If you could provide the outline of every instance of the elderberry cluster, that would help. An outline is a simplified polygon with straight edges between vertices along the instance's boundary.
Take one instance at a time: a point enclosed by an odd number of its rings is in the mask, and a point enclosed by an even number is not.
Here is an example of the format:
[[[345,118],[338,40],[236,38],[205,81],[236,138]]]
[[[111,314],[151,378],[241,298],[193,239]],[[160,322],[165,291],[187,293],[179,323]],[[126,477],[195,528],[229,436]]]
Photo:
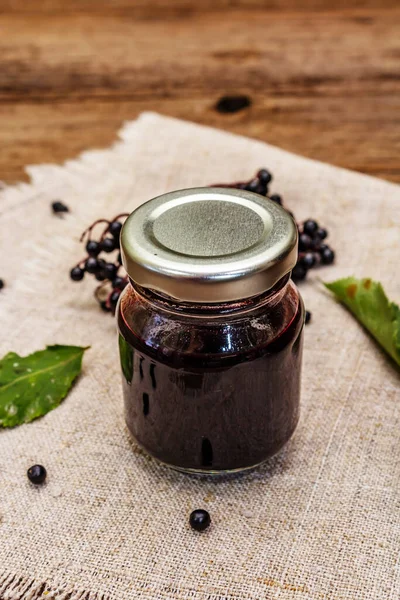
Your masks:
[[[292,278],[296,281],[304,280],[309,269],[320,264],[329,265],[334,262],[335,254],[333,250],[324,242],[328,234],[327,230],[319,227],[318,223],[314,220],[308,218],[299,229],[299,251],[297,263],[292,272]]]
[[[308,219],[303,223],[297,224],[299,234],[298,249],[298,260],[292,272],[292,279],[297,282],[305,279],[308,271],[312,268],[321,264],[325,265],[329,265],[333,263],[335,258],[335,253],[324,241],[328,235],[328,231],[320,226],[314,219]],[[258,171],[255,177],[246,182],[238,182],[230,184],[216,184],[217,187],[236,188],[256,193],[268,198],[283,207],[283,201],[280,194],[269,194],[269,185],[272,180],[272,175],[267,169],[263,168]],[[293,212],[288,211],[290,215],[294,218]]]
[[[115,309],[121,292],[128,283],[128,279],[125,274],[119,273],[122,266],[120,247],[120,234],[122,227],[122,223],[120,219],[125,218],[128,214],[122,214],[109,221],[105,219],[100,219],[91,225],[88,229],[84,231],[81,237],[81,242],[86,240],[86,247],[87,256],[71,269],[70,276],[73,281],[81,281],[84,277],[86,273],[94,276],[97,281],[101,282],[97,287],[95,291],[95,295],[102,309],[107,312],[115,313]],[[95,240],[91,238],[93,230],[98,224],[106,224],[99,239]],[[114,256],[114,260],[108,261],[104,259],[106,254]]]

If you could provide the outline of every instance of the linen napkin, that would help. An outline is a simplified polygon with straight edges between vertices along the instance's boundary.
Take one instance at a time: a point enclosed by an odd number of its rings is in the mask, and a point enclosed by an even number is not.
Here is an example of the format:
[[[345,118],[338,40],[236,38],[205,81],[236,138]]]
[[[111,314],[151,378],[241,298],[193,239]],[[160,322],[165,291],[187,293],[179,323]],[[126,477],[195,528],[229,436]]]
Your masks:
[[[2,356],[10,350],[24,355],[54,343],[92,346],[85,354],[83,373],[61,406],[33,423],[0,432],[0,600],[156,600],[278,600],[398,600],[400,593],[400,458],[400,372],[358,324],[323,288],[320,282],[354,274],[380,280],[391,298],[400,301],[399,254],[400,228],[400,187],[390,183],[309,160],[260,142],[146,112],[135,121],[126,124],[112,148],[88,152],[64,164],[27,167],[32,182],[0,190],[2,274],[8,285],[0,294]],[[280,193],[299,221],[311,216],[328,228],[337,259],[334,266],[312,271],[300,290],[313,317],[305,332],[301,422],[293,438],[280,453],[257,470],[236,478],[199,478],[178,473],[157,464],[132,443],[124,423],[115,319],[101,312],[93,297],[93,277],[78,284],[69,280],[69,270],[83,255],[78,235],[94,220],[130,211],[149,198],[175,189],[248,179],[262,166],[273,172],[272,192]],[[213,525],[204,533],[193,532],[188,525],[189,513],[197,507],[209,510]],[[37,462],[48,468],[47,484],[36,488],[27,481],[26,469]],[[51,214],[50,203],[62,199],[71,209],[63,219]]]

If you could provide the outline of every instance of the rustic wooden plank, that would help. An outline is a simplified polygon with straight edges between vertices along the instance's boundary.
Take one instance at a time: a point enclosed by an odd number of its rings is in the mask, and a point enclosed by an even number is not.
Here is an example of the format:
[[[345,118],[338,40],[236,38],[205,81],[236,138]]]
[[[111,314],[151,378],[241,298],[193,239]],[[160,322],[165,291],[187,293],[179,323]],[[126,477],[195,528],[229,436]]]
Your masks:
[[[204,11],[195,18],[183,13],[169,19],[146,20],[112,11],[91,13],[79,12],[59,15],[49,9],[60,6],[57,2],[45,2],[43,14],[0,13],[0,138],[2,149],[0,156],[0,180],[14,181],[23,177],[23,164],[64,160],[87,148],[110,144],[123,120],[132,119],[142,110],[153,110],[259,138],[304,155],[400,181],[399,97],[400,10],[389,10],[391,3],[385,3],[386,10],[369,10],[361,14],[353,10],[322,12],[272,12],[237,9],[227,12]],[[213,108],[221,94],[246,93],[252,101],[251,108],[233,115],[221,115]],[[15,10],[23,6],[17,1],[12,3]],[[364,9],[369,2],[359,2]]]
[[[0,11],[10,13],[19,12],[24,14],[58,12],[65,14],[67,12],[88,12],[105,13],[122,11],[139,16],[143,15],[152,19],[163,18],[169,14],[193,14],[204,12],[227,10],[231,11],[244,9],[249,10],[262,10],[270,12],[280,12],[284,11],[297,12],[303,12],[325,11],[333,12],[353,10],[384,10],[398,7],[398,0],[338,0],[331,2],[324,0],[202,0],[198,1],[190,0],[122,0],[70,0],[66,2],[62,0],[0,0]]]
[[[226,21],[215,20],[205,13],[195,18],[151,23],[118,17],[97,17],[94,21],[90,15],[65,15],[62,19],[53,15],[26,17],[0,15],[0,29],[8,33],[0,40],[0,55],[3,59],[0,74],[0,94],[57,94],[80,95],[89,91],[123,94],[132,93],[166,95],[195,89],[227,91],[239,87],[268,94],[313,88],[323,85],[357,93],[358,89],[375,92],[381,82],[399,85],[400,38],[399,34],[400,11],[391,11],[365,21],[349,16],[302,15],[291,18],[271,18],[263,12],[235,12]]]
[[[21,103],[0,107],[0,122],[2,126],[2,151],[0,155],[0,179],[10,182],[22,179],[24,164],[48,162],[61,162],[88,148],[107,146],[115,140],[116,132],[124,120],[133,119],[143,110],[154,110],[181,118],[195,121],[264,140],[286,149],[313,158],[400,182],[400,143],[398,130],[393,123],[396,103],[399,116],[398,99],[373,96],[360,105],[359,99],[342,97],[331,98],[295,97],[280,99],[266,99],[261,96],[255,96],[253,106],[245,111],[231,115],[222,115],[216,112],[213,106],[217,96],[134,100],[92,98],[75,101],[58,101],[36,104]]]

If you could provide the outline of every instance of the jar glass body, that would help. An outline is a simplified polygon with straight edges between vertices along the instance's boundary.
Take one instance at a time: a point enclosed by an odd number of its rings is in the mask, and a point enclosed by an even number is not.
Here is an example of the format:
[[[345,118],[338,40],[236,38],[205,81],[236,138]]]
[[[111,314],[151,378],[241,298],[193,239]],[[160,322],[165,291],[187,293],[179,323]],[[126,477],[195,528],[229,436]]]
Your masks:
[[[118,308],[119,340],[126,422],[131,433],[140,446],[158,460],[175,468],[191,472],[216,473],[238,471],[256,466],[274,454],[289,440],[298,422],[304,307],[296,287],[287,276],[271,290],[260,296],[240,301],[214,305],[183,303],[139,287],[132,282],[123,292]]]

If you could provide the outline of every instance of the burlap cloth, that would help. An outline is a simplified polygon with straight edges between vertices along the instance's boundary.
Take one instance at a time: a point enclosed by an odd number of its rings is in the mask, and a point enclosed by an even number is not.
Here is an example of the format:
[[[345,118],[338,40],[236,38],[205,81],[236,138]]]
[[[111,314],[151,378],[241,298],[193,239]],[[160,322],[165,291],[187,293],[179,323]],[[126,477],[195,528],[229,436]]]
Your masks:
[[[115,600],[145,599],[242,600],[277,599],[398,600],[400,596],[400,407],[399,372],[346,311],[323,290],[319,281],[352,274],[380,279],[392,298],[400,300],[399,256],[400,190],[393,184],[308,160],[256,141],[148,113],[123,128],[118,143],[105,151],[90,151],[63,166],[45,165],[27,168],[33,182],[1,190],[1,274],[9,286],[1,292],[1,352],[28,353],[52,343],[88,345],[82,376],[61,406],[38,421],[0,433],[0,599]],[[114,318],[101,312],[92,297],[94,280],[75,284],[68,279],[69,268],[83,255],[77,237],[95,219],[134,209],[142,201],[169,190],[248,178],[262,165],[274,173],[273,191],[279,192],[299,219],[315,217],[328,227],[337,253],[336,266],[314,272],[301,290],[314,319],[306,329],[301,421],[293,439],[281,453],[257,471],[237,479],[203,480],[170,471],[147,457],[130,441],[124,423]],[[189,512],[198,506],[209,509],[213,526],[201,535],[188,527]],[[48,484],[36,489],[27,481],[26,470],[33,463],[43,463],[48,470]],[[52,215],[49,204],[57,198],[66,202],[72,210],[63,220]]]

